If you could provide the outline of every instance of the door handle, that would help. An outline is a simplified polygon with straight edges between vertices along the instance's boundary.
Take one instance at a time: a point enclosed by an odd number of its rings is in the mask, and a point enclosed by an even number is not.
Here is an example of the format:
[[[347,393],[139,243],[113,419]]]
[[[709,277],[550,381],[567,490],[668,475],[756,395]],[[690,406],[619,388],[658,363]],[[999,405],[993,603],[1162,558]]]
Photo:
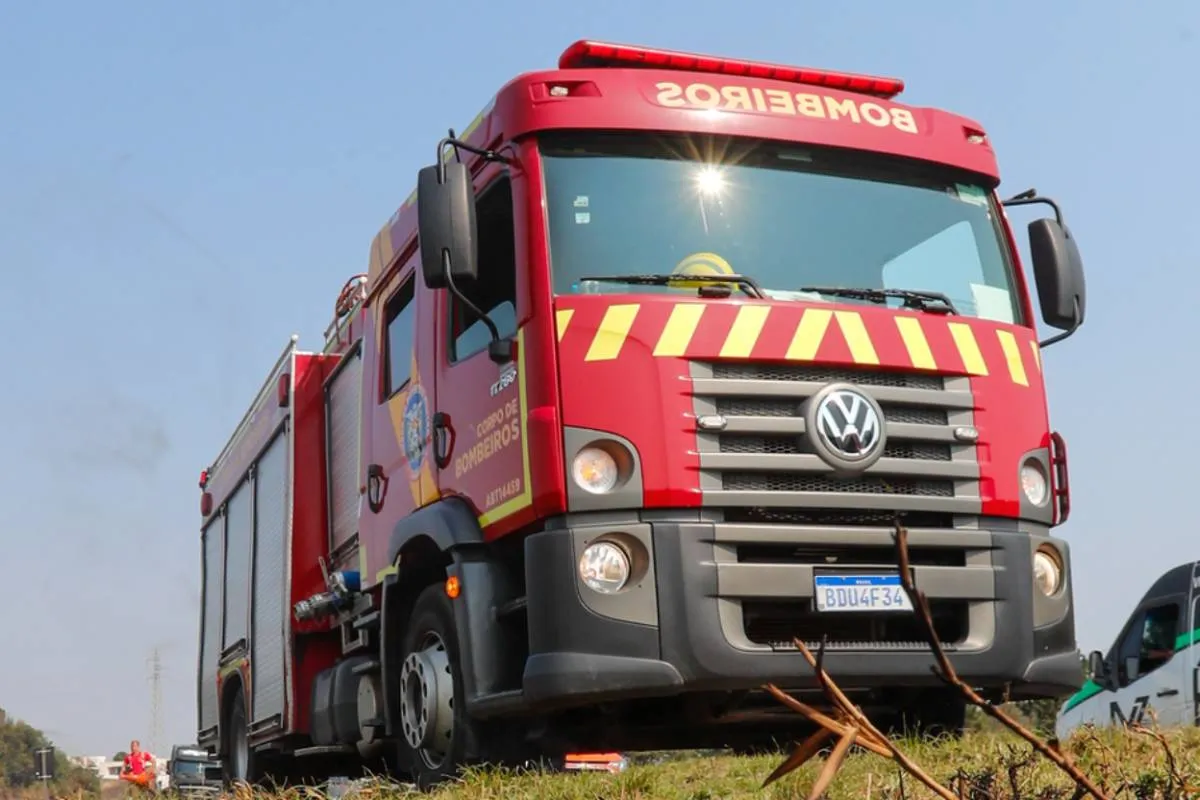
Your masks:
[[[444,412],[437,412],[433,415],[432,424],[434,435],[434,460],[438,469],[444,469],[450,462],[456,438],[456,432],[451,422],[450,415]]]
[[[1180,692],[1176,689],[1163,689],[1157,692],[1157,697],[1164,697],[1176,695]]]
[[[372,463],[368,465],[366,489],[368,506],[372,512],[378,514],[382,509],[387,490],[388,480],[381,465]]]

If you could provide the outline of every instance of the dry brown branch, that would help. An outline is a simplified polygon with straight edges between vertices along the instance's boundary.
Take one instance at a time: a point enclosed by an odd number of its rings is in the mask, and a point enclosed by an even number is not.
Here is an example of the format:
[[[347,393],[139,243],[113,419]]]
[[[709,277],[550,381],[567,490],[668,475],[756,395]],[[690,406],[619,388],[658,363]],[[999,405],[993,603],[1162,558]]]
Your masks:
[[[1109,745],[1100,739],[1093,724],[1089,723],[1084,726],[1086,733],[1086,741],[1092,746],[1104,753],[1105,758],[1101,763],[1101,778],[1106,785],[1112,785],[1108,779],[1110,771],[1115,772],[1121,786],[1127,786],[1132,785],[1132,781],[1124,767],[1124,762]],[[1081,800],[1088,793],[1081,786],[1072,800]]]
[[[796,746],[791,755],[780,764],[776,768],[765,780],[763,786],[768,785],[784,775],[789,773],[796,769],[815,755],[832,735],[831,731],[825,728],[821,728],[810,736],[803,742]]]
[[[1034,761],[1032,752],[1021,755],[1017,753],[1015,748],[1011,748],[1006,759],[1006,771],[1013,797],[1018,799],[1021,795],[1020,780],[1019,776],[1021,769],[1031,765]]]
[[[960,767],[950,785],[957,793],[959,800],[991,800],[995,797],[994,790],[996,779],[995,773],[990,770],[983,770],[977,773],[968,773]]]
[[[1128,724],[1129,729],[1139,734],[1149,736],[1158,742],[1165,755],[1167,766],[1168,783],[1166,797],[1175,797],[1177,791],[1182,791],[1186,797],[1193,797],[1200,793],[1200,788],[1191,785],[1182,775],[1179,771],[1177,762],[1169,743],[1163,734],[1156,729],[1152,729],[1137,723]]]
[[[765,779],[764,787],[797,769],[817,754],[829,738],[836,736],[838,740],[813,786],[809,800],[819,797],[831,783],[849,750],[855,745],[896,762],[901,769],[901,782],[906,771],[943,800],[959,800],[963,795],[963,776],[959,776],[956,793],[935,780],[897,748],[895,744],[876,728],[859,708],[850,701],[823,667],[824,640],[816,658],[802,640],[794,639],[796,646],[812,668],[823,693],[833,709],[832,716],[818,711],[794,698],[772,684],[764,686],[776,699],[818,726],[819,730],[797,746],[791,755]],[[961,693],[966,700],[1028,743],[1034,751],[1053,763],[1074,781],[1077,787],[1073,800],[1089,795],[1098,800],[1112,800],[1096,783],[1080,771],[1056,740],[1045,741],[1000,708],[987,701],[957,675],[935,631],[927,598],[914,584],[908,550],[906,528],[897,521],[894,535],[901,585],[911,602],[935,661],[930,670],[941,680]],[[1159,740],[1167,751],[1173,782],[1184,787],[1166,741],[1159,735]],[[1009,777],[1015,793],[1019,770],[1027,760],[1010,764]]]
[[[862,711],[849,700],[824,669],[820,658],[814,656],[804,642],[794,638],[796,646],[812,668],[828,700],[835,710],[836,720],[802,703],[770,683],[765,688],[781,702],[820,726],[825,734],[838,736],[839,740],[813,787],[824,790],[832,780],[845,755],[840,749],[848,750],[854,744],[895,761],[907,772],[944,800],[957,800],[956,795],[949,789],[936,781],[904,754],[870,722]],[[764,787],[800,767],[816,754],[825,738],[815,742],[818,732],[797,747],[785,762],[779,765],[763,783]]]
[[[858,729],[852,728],[840,739],[831,752],[824,766],[813,785],[809,794],[809,800],[818,800],[825,792],[857,737]]]
[[[821,727],[825,737],[832,736],[842,737],[851,730],[851,726],[843,722],[834,720],[797,700],[773,685],[768,685],[766,690],[781,702],[804,716]],[[876,741],[872,738],[859,738],[858,745],[885,758],[891,758],[891,751],[883,744]],[[799,745],[793,754],[794,758],[803,745]],[[819,751],[819,746],[812,754]],[[781,774],[793,771],[790,769]],[[801,764],[797,764],[793,769],[797,768]]]
[[[901,584],[912,603],[925,633],[927,641],[936,661],[933,671],[942,681],[958,690],[965,699],[1024,740],[1043,756],[1052,762],[1097,800],[1112,800],[1109,796],[1076,766],[1060,748],[1052,746],[1021,724],[1002,709],[984,699],[957,675],[934,629],[931,612],[925,594],[914,586],[907,544],[907,529],[897,521],[894,537],[896,545]]]

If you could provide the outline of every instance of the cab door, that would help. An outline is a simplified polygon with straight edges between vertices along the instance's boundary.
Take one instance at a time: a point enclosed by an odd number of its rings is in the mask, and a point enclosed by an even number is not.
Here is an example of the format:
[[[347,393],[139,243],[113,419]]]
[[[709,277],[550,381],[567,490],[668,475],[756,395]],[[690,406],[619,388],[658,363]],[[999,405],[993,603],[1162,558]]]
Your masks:
[[[1200,727],[1200,636],[1197,632],[1200,628],[1200,561],[1193,564],[1190,586],[1190,599],[1187,629],[1180,642],[1180,658],[1186,661],[1188,672],[1184,684],[1186,694],[1183,704],[1184,722]]]
[[[430,294],[421,281],[418,255],[414,255],[391,276],[379,297],[377,310],[373,314],[364,352],[373,363],[364,363],[364,370],[370,370],[362,395],[364,430],[362,444],[365,467],[362,472],[363,492],[360,513],[360,551],[365,570],[364,583],[373,582],[388,565],[386,546],[396,522],[435,498],[430,447],[433,337],[418,332],[432,328]]]
[[[459,287],[475,307],[492,319],[502,340],[511,340],[513,359],[499,363],[488,354],[492,336],[486,323],[474,310],[446,290],[439,291],[439,346],[434,445],[439,493],[460,495],[472,505],[486,533],[492,524],[508,520],[531,505],[526,435],[525,378],[521,367],[526,357],[523,338],[519,334],[519,321],[528,316],[526,279],[518,265],[525,263],[523,242],[514,233],[520,228],[522,192],[506,167],[492,164],[476,178],[476,216],[478,236],[478,277],[473,283]]]
[[[1139,608],[1123,634],[1112,665],[1116,689],[1108,702],[1109,724],[1151,724],[1150,712],[1152,708],[1155,721],[1162,726],[1177,725],[1192,717],[1184,712],[1188,699],[1192,668],[1189,659],[1176,651],[1176,642],[1189,619],[1189,594],[1176,594],[1149,599]]]

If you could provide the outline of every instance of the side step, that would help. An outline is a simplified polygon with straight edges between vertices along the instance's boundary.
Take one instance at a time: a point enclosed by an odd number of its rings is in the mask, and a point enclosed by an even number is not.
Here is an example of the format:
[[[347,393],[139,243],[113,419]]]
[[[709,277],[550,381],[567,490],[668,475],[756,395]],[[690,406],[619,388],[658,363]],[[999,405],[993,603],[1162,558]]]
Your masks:
[[[378,629],[381,617],[380,612],[376,610],[363,615],[353,620],[352,624],[354,628],[358,630],[371,629]]]
[[[525,611],[527,606],[527,597],[521,597],[493,608],[493,618],[497,620],[503,617],[519,612]]]
[[[379,661],[373,659],[359,664],[353,667],[351,671],[356,676],[378,672],[381,666]]]
[[[468,710],[474,717],[487,718],[519,710],[523,707],[525,703],[522,690],[510,690],[468,700]]]
[[[313,746],[296,749],[292,755],[297,757],[345,754],[355,754],[358,752],[356,748],[350,745],[330,745],[326,746]]]

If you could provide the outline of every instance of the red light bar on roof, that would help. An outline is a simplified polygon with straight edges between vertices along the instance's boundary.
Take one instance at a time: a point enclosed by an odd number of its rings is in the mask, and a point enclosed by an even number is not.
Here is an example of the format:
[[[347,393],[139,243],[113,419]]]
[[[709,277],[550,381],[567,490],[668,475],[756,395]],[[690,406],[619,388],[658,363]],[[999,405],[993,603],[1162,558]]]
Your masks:
[[[903,79],[872,76],[754,62],[727,58],[584,40],[580,40],[569,46],[559,58],[559,69],[571,69],[595,67],[640,67],[764,78],[836,89],[870,95],[884,99],[890,99],[900,94],[904,88]]]

